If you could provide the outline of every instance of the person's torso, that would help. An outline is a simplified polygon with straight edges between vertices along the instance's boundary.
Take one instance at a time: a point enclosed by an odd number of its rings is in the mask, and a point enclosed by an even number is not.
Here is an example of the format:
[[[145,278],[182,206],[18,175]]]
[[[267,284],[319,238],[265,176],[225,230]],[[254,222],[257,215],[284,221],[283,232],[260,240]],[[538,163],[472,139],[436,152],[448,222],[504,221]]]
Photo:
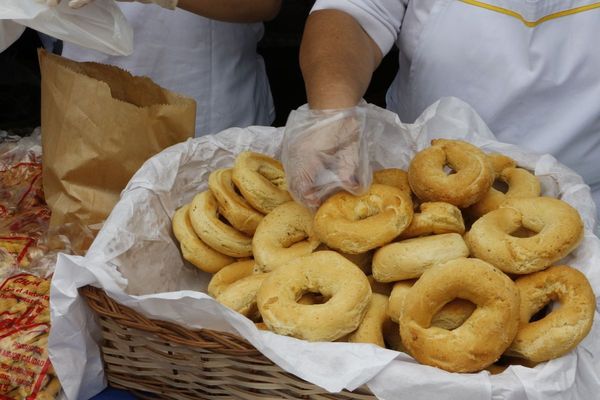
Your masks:
[[[256,51],[256,46],[263,33],[262,23],[250,24],[228,23],[207,19],[182,10],[170,11],[152,5],[136,4],[121,4],[121,8],[134,30],[134,53],[126,57],[107,55],[66,43],[62,55],[80,61],[93,61],[120,66],[134,74],[148,76],[164,88],[195,98],[197,106],[196,136],[219,131],[232,126],[269,125],[274,117],[274,110],[263,61]]]
[[[534,152],[554,154],[560,161],[578,171],[594,189],[600,189],[600,55],[595,49],[595,42],[600,36],[600,2],[571,0],[415,0],[408,3],[398,44],[400,49],[398,74],[387,96],[388,108],[396,111],[404,122],[413,122],[426,107],[445,96],[455,96],[472,105],[490,127],[499,140],[517,144]]]

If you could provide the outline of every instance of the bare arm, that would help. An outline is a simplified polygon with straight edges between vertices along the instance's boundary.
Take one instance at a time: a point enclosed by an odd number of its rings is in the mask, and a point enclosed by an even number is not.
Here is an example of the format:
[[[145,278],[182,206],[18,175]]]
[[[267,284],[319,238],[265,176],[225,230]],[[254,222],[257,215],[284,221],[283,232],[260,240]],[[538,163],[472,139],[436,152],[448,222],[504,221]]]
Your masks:
[[[273,19],[278,13],[280,9],[282,0],[178,0],[178,7],[204,17],[227,22],[249,23],[254,22],[267,21]]]
[[[382,58],[381,50],[353,17],[341,11],[333,10],[321,10],[311,14],[307,21],[301,46],[300,55],[300,63],[305,83],[309,106],[314,109],[328,109],[352,107],[358,103],[366,91],[371,79],[373,72],[379,64]]]

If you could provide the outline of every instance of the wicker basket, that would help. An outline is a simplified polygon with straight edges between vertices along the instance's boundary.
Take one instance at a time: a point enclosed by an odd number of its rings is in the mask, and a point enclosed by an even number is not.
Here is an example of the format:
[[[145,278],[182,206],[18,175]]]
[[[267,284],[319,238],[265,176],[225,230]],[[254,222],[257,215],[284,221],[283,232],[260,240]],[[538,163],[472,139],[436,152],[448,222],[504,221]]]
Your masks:
[[[90,306],[98,315],[102,328],[102,351],[107,379],[111,386],[128,390],[145,399],[154,399],[158,398],[184,400],[237,398],[238,399],[356,399],[363,400],[376,398],[364,387],[352,392],[344,391],[336,394],[332,394],[285,371],[274,364],[243,338],[232,334],[205,329],[193,331],[173,323],[149,319],[109,298],[104,291],[87,285],[80,290]]]

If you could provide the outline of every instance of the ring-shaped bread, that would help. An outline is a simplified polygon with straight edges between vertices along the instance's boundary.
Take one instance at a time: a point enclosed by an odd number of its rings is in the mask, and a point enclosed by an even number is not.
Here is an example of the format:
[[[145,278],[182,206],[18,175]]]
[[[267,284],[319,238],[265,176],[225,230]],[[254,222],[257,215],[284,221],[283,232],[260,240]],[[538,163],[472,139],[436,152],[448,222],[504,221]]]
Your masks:
[[[519,291],[509,277],[489,264],[480,260],[463,258],[450,261],[425,272],[406,294],[400,320],[400,335],[404,345],[412,356],[421,363],[438,367],[451,372],[472,372],[479,371],[495,362],[514,340],[519,324]],[[460,326],[453,330],[445,330],[431,325],[433,316],[446,304],[457,298],[468,300],[477,306],[469,318]]]
[[[215,250],[203,242],[197,235],[193,228],[188,215],[190,205],[187,204],[177,210],[174,215],[172,221],[172,227],[174,235],[179,242],[183,258],[203,271],[213,273],[234,262],[234,258],[221,253]]]
[[[371,297],[371,290],[368,280],[361,270],[342,256],[332,251],[319,251],[306,256],[297,258],[271,272],[261,287],[257,295],[258,307],[264,321],[273,332],[311,341],[334,341],[357,329],[364,316]],[[328,301],[322,304],[307,305],[298,303],[298,299],[308,292],[322,294]]]
[[[241,279],[254,274],[255,270],[255,264],[254,260],[246,260],[234,262],[224,267],[213,275],[208,285],[207,291],[213,298],[217,298],[229,285]]]
[[[232,257],[248,257],[252,255],[252,239],[219,219],[218,204],[215,198],[209,190],[198,194],[193,199],[188,213],[193,229],[203,242],[219,252]]]
[[[465,236],[465,240],[473,256],[486,261],[507,273],[524,274],[535,272],[543,269],[566,256],[577,247],[583,236],[583,224],[578,212],[566,202],[548,197],[536,197],[532,198],[508,198],[499,208],[484,215],[475,222]],[[529,237],[517,237],[510,235],[524,228],[536,234]]]
[[[494,180],[495,175],[490,162],[485,154],[475,146],[459,140],[433,139],[432,146],[417,153],[411,162],[408,170],[409,182],[412,189],[419,199],[425,202],[431,202],[440,201],[449,203],[461,208],[469,206],[480,200],[489,190]],[[448,175],[444,169],[445,165],[451,168],[456,172]]]
[[[256,231],[252,242],[254,258],[259,269],[264,272],[269,272],[295,258],[310,254],[318,247],[320,243],[313,231],[313,217],[309,210],[294,201],[290,201],[279,206],[263,218]]]
[[[521,299],[520,314],[520,327],[513,342],[506,353],[536,362],[542,362],[562,356],[577,346],[588,334],[592,326],[595,309],[595,296],[589,282],[583,273],[569,266],[561,265],[518,278],[515,283],[520,292]],[[552,301],[560,302],[560,306],[541,319],[530,323],[530,318]]]
[[[365,195],[355,196],[347,192],[340,192],[327,199],[320,207],[315,215],[313,227],[318,238],[329,247],[351,254],[360,254],[390,242],[396,237],[410,224],[413,214],[412,201],[408,195],[398,188],[385,185],[373,184]]]
[[[405,239],[436,234],[451,233],[455,233],[464,234],[465,228],[463,217],[461,211],[455,206],[451,204],[443,202],[426,202],[419,205],[420,212],[414,214],[410,225],[400,234],[399,239]]]
[[[499,175],[497,179],[507,184],[508,189],[505,193],[492,187],[481,200],[469,207],[467,211],[469,215],[477,218],[485,214],[498,208],[507,198],[520,197],[524,198],[529,197],[539,197],[541,192],[541,186],[537,177],[525,169],[509,167],[504,169]]]
[[[504,169],[512,167],[513,168],[517,166],[516,162],[511,158],[502,154],[498,153],[491,153],[486,155],[492,167],[496,176],[499,176]]]
[[[246,200],[257,210],[265,214],[267,214],[280,205],[293,199],[287,191],[287,185],[282,164],[278,161],[266,155],[247,151],[239,154],[236,158],[232,174],[232,179]]]
[[[257,293],[268,275],[265,273],[259,273],[257,274],[250,275],[234,282],[225,288],[225,290],[219,294],[216,299],[218,302],[228,307],[253,320],[258,320],[260,316],[258,311],[256,299]]]
[[[385,245],[376,251],[373,258],[372,269],[373,278],[380,282],[392,282],[420,277],[428,269],[454,259],[469,256],[469,250],[461,235],[454,233],[435,235],[409,239]]]
[[[391,186],[396,187],[400,189],[409,195],[412,194],[408,179],[408,175],[406,171],[396,168],[389,168],[376,171],[373,174],[373,183]]]
[[[256,228],[264,216],[252,207],[241,195],[237,193],[232,178],[232,168],[226,169],[219,169],[212,172],[209,177],[208,186],[211,192],[215,197],[219,205],[219,211],[233,227],[249,236],[254,235]]]
[[[389,319],[387,312],[388,297],[378,293],[373,293],[364,317],[357,330],[348,335],[347,340],[348,342],[357,343],[371,343],[384,348],[386,347],[383,332],[384,326]]]
[[[443,306],[440,311],[433,316],[431,323],[432,326],[448,330],[452,330],[462,325],[470,316],[476,308],[474,304],[466,300],[458,298],[451,301]],[[393,322],[398,322],[403,308],[405,296],[416,281],[414,278],[410,280],[400,281],[395,283],[389,296],[388,309],[388,315]]]

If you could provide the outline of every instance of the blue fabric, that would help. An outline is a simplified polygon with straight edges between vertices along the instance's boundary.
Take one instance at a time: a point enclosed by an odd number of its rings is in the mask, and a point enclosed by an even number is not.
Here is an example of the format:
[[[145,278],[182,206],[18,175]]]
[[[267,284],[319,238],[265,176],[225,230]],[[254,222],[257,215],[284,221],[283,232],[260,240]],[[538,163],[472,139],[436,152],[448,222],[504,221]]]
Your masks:
[[[109,387],[97,395],[90,400],[135,400],[138,398],[126,391],[112,388]]]

